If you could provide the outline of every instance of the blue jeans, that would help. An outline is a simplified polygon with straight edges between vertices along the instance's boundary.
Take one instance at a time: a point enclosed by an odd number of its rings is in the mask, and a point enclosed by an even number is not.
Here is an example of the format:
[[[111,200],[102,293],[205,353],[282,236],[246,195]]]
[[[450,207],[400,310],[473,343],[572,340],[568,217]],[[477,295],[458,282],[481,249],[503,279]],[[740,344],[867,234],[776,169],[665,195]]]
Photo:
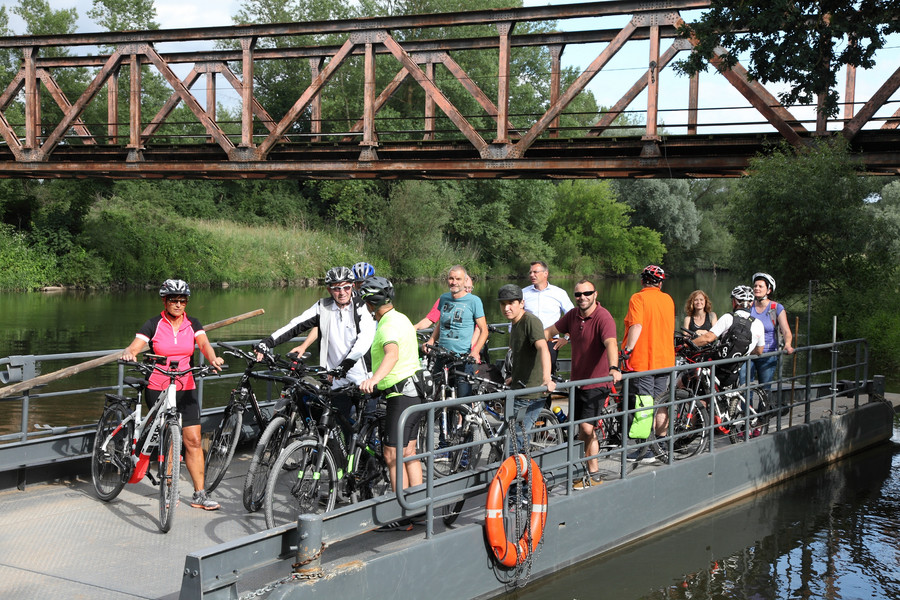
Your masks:
[[[760,385],[759,387],[767,392],[771,391],[769,384],[774,378],[775,372],[778,362],[778,356],[774,355],[769,357],[752,359],[750,361],[750,378],[756,378]],[[740,373],[740,384],[743,385],[747,382],[746,367],[742,367]],[[752,402],[752,390],[750,393],[750,399]]]
[[[539,416],[541,411],[545,404],[545,399],[542,397],[537,399],[531,398],[516,398],[514,402],[514,412],[517,413],[522,407],[527,407],[522,420],[521,425],[525,428],[526,432],[532,429]],[[525,441],[520,429],[517,425],[516,432],[516,452],[524,452],[525,446]]]

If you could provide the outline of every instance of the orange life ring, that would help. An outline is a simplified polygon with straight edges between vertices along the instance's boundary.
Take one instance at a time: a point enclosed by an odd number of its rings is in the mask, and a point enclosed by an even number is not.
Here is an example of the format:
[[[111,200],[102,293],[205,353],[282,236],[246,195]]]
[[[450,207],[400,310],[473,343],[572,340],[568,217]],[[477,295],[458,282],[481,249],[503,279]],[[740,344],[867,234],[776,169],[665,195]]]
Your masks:
[[[527,480],[529,466],[523,453],[508,458],[503,462],[489,488],[486,506],[486,530],[488,541],[498,562],[505,566],[510,567],[522,564],[530,552],[534,551],[541,539],[547,516],[547,490],[540,470],[534,460],[529,461],[532,475],[531,490],[531,508],[530,530],[525,531],[517,542],[513,543],[507,538],[503,520],[503,507],[506,502],[508,489],[517,476],[517,466],[523,480]]]

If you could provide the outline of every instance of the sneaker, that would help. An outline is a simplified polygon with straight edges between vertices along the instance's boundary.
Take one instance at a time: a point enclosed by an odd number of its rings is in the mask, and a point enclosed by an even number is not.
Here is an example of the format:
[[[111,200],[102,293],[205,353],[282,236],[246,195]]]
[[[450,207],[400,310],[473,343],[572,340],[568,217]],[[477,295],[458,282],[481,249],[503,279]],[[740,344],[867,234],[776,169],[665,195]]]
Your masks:
[[[629,452],[626,456],[626,461],[641,464],[651,464],[657,461],[655,457],[645,449],[640,449]]]
[[[578,480],[574,481],[573,486],[573,490],[579,490],[598,485],[602,484],[603,482],[601,475],[599,473],[595,473],[584,477]]]
[[[411,531],[414,525],[411,519],[407,518],[391,522],[381,526],[376,531],[384,532],[399,531]]]
[[[219,510],[220,506],[216,501],[209,499],[205,491],[201,490],[202,491],[194,491],[190,505],[195,508],[200,508],[209,511]]]

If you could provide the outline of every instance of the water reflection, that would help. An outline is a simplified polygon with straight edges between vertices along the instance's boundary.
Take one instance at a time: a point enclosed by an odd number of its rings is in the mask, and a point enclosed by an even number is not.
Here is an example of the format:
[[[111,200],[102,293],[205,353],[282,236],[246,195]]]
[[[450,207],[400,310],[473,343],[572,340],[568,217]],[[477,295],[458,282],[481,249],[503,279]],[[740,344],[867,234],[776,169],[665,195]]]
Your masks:
[[[900,554],[897,519],[900,502],[900,430],[896,426],[892,442],[788,482],[683,525],[605,557],[584,563],[505,596],[522,600],[605,598],[618,600],[715,599],[752,600],[798,598],[812,598],[853,600],[900,597]]]

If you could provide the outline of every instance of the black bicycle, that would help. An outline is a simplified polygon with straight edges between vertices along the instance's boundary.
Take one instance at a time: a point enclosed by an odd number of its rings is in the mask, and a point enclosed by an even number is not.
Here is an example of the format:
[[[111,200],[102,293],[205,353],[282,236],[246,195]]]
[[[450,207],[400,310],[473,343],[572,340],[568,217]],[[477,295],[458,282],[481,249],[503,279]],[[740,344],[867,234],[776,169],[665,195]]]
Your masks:
[[[245,360],[248,364],[236,388],[231,391],[230,399],[224,410],[222,418],[218,426],[211,436],[206,458],[205,469],[206,490],[209,494],[216,489],[231,463],[241,435],[244,413],[249,407],[258,425],[257,441],[269,422],[268,416],[261,410],[251,384],[252,378],[260,376],[252,371],[258,362],[254,354],[220,341],[217,345],[224,349],[226,354]],[[267,361],[270,369],[279,368],[277,359]],[[285,370],[287,365],[279,365]]]
[[[242,498],[245,509],[251,513],[262,507],[271,470],[276,460],[291,441],[308,432],[318,415],[318,409],[310,404],[310,400],[319,396],[320,379],[326,372],[320,367],[305,366],[300,359],[292,361],[287,375],[256,374],[255,377],[280,382],[285,386],[274,408],[273,416],[259,438],[244,481]]]
[[[381,440],[378,426],[377,409],[370,419],[357,419],[357,424],[368,424],[364,432],[349,421],[334,405],[332,398],[341,394],[356,396],[356,405],[361,403],[359,389],[354,385],[333,389],[323,383],[315,396],[307,400],[321,410],[307,433],[289,444],[274,462],[267,484],[264,503],[267,528],[296,520],[297,514],[322,513],[333,510],[343,489],[346,499],[357,501],[384,491],[383,483],[387,473],[380,450]],[[349,488],[344,474],[357,471],[368,471],[368,479],[353,477]],[[347,440],[349,431],[353,447],[348,449]],[[363,438],[361,443],[355,433],[361,433]]]

